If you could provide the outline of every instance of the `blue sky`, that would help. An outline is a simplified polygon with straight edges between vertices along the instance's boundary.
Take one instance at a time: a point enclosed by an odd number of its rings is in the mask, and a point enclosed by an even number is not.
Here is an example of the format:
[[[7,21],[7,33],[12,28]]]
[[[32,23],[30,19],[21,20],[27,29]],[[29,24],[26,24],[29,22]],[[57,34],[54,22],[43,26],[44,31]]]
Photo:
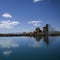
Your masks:
[[[40,27],[42,30],[43,25],[44,27],[46,23],[47,25],[47,23],[50,24],[58,30],[60,30],[60,0],[0,0],[0,33],[7,33],[18,32],[22,32],[26,31],[27,32],[32,31],[35,29],[33,28]]]

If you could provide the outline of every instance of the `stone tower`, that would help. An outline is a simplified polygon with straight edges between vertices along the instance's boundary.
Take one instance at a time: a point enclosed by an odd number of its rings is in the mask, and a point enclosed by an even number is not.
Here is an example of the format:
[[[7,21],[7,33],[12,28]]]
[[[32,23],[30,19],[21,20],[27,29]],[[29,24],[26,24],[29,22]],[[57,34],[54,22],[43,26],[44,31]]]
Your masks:
[[[43,27],[43,31],[44,35],[48,35],[48,25],[47,23],[45,27]]]

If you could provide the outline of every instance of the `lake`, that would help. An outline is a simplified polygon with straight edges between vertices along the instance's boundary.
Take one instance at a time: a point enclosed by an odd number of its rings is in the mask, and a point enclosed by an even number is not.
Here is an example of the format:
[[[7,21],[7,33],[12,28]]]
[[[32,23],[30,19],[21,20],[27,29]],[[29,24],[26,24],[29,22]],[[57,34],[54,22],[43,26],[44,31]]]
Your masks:
[[[0,60],[60,60],[60,36],[54,36],[56,37],[52,36],[54,37],[50,36],[48,37],[0,37]]]

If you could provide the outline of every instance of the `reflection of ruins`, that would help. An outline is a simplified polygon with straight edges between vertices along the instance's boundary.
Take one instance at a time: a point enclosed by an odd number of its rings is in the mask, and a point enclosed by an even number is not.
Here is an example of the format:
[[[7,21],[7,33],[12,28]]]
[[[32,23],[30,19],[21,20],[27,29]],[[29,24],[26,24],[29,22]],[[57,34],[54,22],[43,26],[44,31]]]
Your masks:
[[[42,36],[37,36],[35,37],[34,37],[37,42],[41,42],[40,41],[42,38]]]
[[[38,45],[42,38],[43,38],[44,43],[46,43],[46,45],[49,45],[49,40],[48,36],[42,36],[44,37],[40,36],[35,36],[37,37],[33,37],[37,40],[35,41],[38,42]]]
[[[49,45],[49,40],[48,36],[44,36],[43,39],[46,44]]]

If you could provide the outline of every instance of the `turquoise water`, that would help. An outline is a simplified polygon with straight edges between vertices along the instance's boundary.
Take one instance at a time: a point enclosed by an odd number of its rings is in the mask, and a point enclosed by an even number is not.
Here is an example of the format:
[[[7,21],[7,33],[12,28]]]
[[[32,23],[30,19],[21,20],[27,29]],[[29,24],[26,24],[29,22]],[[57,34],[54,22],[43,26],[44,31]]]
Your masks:
[[[60,60],[60,36],[55,37],[57,36],[53,37],[0,37],[0,60]]]

